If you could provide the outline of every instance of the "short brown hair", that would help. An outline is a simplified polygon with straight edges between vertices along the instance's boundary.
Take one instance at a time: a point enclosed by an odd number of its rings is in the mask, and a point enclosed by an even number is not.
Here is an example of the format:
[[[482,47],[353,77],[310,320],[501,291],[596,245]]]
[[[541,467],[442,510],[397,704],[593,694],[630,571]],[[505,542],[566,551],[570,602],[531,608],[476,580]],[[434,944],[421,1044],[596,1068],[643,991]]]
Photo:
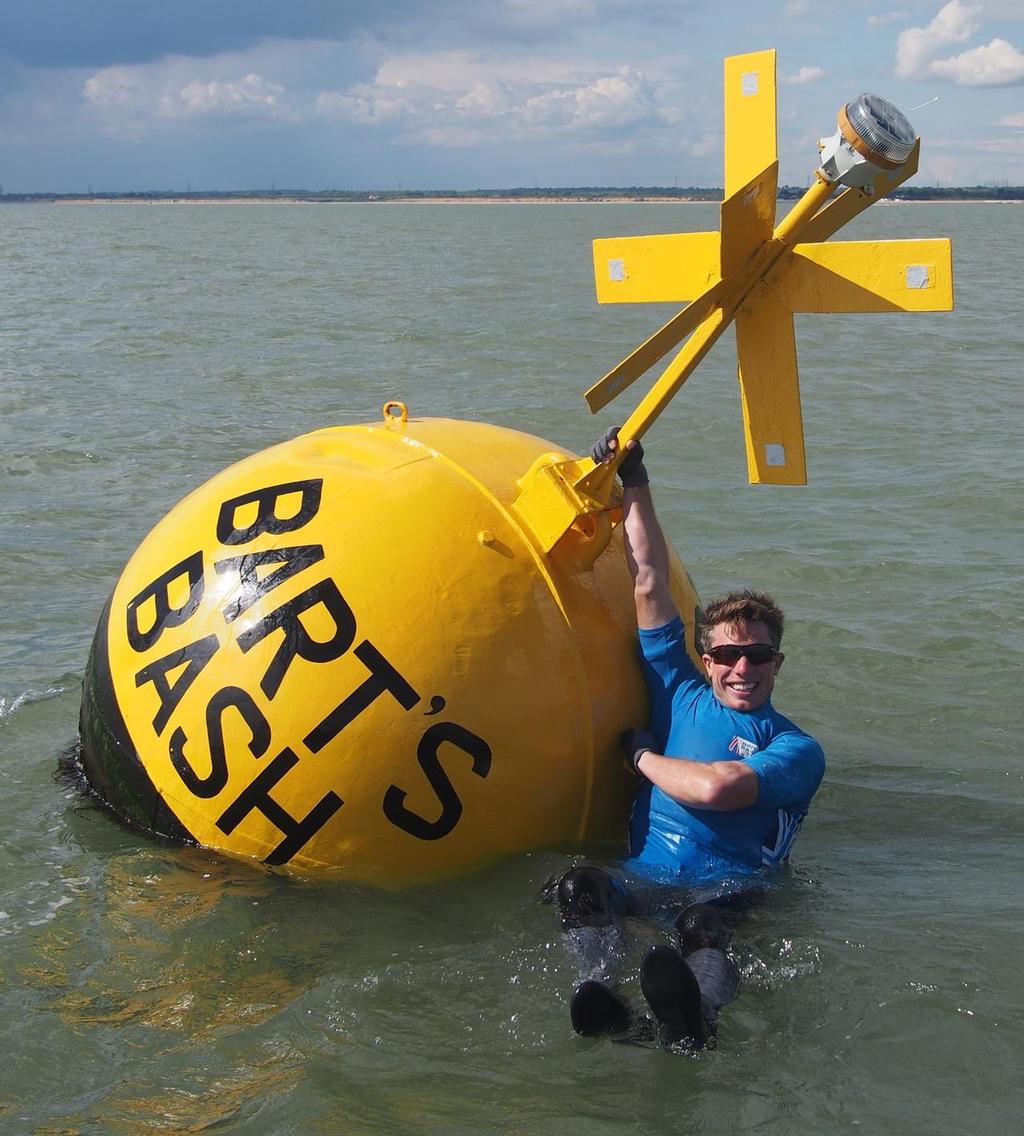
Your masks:
[[[700,642],[702,651],[707,652],[712,645],[714,628],[721,624],[733,624],[761,622],[767,626],[773,647],[780,649],[785,615],[771,596],[766,593],[749,589],[740,589],[728,593],[709,602],[700,614]]]

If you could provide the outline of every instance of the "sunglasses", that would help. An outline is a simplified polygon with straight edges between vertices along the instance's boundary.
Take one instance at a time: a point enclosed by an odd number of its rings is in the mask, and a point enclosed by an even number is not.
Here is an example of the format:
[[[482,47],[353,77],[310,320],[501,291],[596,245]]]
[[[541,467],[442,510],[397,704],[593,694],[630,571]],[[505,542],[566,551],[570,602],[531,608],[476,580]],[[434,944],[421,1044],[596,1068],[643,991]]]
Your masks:
[[[746,657],[752,665],[762,665],[771,661],[777,656],[778,652],[772,645],[763,643],[751,644],[725,644],[711,647],[706,652],[715,663],[730,666],[737,664],[742,657]]]

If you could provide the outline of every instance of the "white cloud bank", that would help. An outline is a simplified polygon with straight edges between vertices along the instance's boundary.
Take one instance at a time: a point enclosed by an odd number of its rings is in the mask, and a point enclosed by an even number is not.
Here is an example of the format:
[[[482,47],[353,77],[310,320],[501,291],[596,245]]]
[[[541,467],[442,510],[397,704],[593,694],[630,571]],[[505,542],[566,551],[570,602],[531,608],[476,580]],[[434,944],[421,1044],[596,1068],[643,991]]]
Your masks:
[[[468,88],[452,90],[406,82],[364,84],[344,92],[322,92],[317,99],[317,110],[324,117],[368,126],[392,121],[406,134],[436,146],[459,147],[494,139],[496,130],[504,141],[547,138],[587,139],[599,132],[613,132],[668,122],[669,116],[658,104],[655,89],[641,73],[624,66],[614,74],[597,77],[588,82],[550,84],[519,82],[501,78],[475,81]]]
[[[379,130],[384,138],[450,149],[509,142],[551,141],[566,145],[592,146],[605,138],[614,146],[631,133],[648,133],[673,124],[679,114],[659,98],[659,85],[629,66],[581,74],[578,66],[542,59],[525,66],[520,59],[459,50],[400,54],[383,61],[371,79],[330,90],[294,72],[280,70],[269,79],[258,66],[243,69],[244,60],[234,55],[201,60],[177,56],[146,65],[105,67],[88,77],[81,88],[83,105],[109,135],[136,142],[182,122],[197,126],[262,121]],[[817,75],[816,69],[806,68],[794,81],[807,82]]]
[[[993,38],[989,43],[940,59],[941,53],[952,44],[965,43],[979,31],[983,12],[982,5],[951,0],[940,9],[928,26],[907,28],[898,36],[895,69],[898,76],[911,79],[940,79],[962,86],[1006,86],[1024,83],[1024,54],[1004,38]]]
[[[281,97],[284,93],[284,87],[270,82],[251,72],[236,82],[215,81],[203,82],[194,79],[170,97],[162,99],[158,111],[166,117],[214,113],[227,114],[275,112],[281,109]]]
[[[1024,55],[1005,39],[996,38],[986,45],[968,51],[949,59],[933,61],[930,74],[962,86],[992,86],[1015,85],[1024,83]]]
[[[161,68],[115,66],[102,69],[88,78],[82,86],[82,97],[89,108],[100,114],[111,133],[126,133],[142,136],[152,125],[161,121],[235,117],[288,117],[290,112],[286,104],[285,88],[252,72],[232,79],[212,79],[163,74]]]

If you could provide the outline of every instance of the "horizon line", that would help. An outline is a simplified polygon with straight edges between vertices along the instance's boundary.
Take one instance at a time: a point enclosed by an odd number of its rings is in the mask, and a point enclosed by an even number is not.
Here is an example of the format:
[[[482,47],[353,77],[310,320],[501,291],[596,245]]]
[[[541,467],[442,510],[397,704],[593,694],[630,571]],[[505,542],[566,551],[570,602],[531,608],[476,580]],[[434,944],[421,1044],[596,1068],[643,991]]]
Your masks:
[[[191,198],[298,198],[370,201],[383,199],[485,197],[561,197],[614,196],[680,198],[698,197],[720,201],[725,193],[720,186],[658,186],[654,185],[610,186],[533,186],[479,188],[470,190],[449,188],[433,189],[310,189],[272,187],[257,189],[194,189],[99,190],[57,191],[43,190],[4,192],[0,185],[0,201],[49,200],[93,200]],[[1024,196],[1024,186],[976,184],[972,186],[902,186],[890,196],[897,198],[960,194],[1013,197]],[[807,186],[780,185],[776,192],[780,199],[801,196]]]

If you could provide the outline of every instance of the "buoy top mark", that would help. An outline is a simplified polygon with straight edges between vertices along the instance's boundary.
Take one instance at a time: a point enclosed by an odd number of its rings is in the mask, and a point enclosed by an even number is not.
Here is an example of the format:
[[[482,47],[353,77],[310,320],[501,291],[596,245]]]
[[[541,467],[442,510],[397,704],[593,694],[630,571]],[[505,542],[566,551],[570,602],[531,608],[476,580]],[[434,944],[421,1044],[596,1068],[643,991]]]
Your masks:
[[[904,114],[880,96],[867,93],[839,108],[836,133],[819,143],[820,161],[809,189],[780,223],[775,222],[778,182],[776,110],[776,52],[769,50],[725,59],[725,188],[720,231],[601,239],[593,245],[595,284],[599,303],[654,303],[689,301],[684,308],[586,392],[587,404],[595,414],[670,353],[677,351],[620,430],[621,440],[641,439],[725,329],[735,321],[748,473],[751,483],[805,484],[807,479],[793,312],[949,311],[954,307],[950,240],[826,242],[847,222],[912,176],[918,169],[920,143]],[[607,510],[614,494],[615,463],[598,467],[586,458],[534,473],[524,486],[515,507],[547,552],[553,551],[579,516]]]

